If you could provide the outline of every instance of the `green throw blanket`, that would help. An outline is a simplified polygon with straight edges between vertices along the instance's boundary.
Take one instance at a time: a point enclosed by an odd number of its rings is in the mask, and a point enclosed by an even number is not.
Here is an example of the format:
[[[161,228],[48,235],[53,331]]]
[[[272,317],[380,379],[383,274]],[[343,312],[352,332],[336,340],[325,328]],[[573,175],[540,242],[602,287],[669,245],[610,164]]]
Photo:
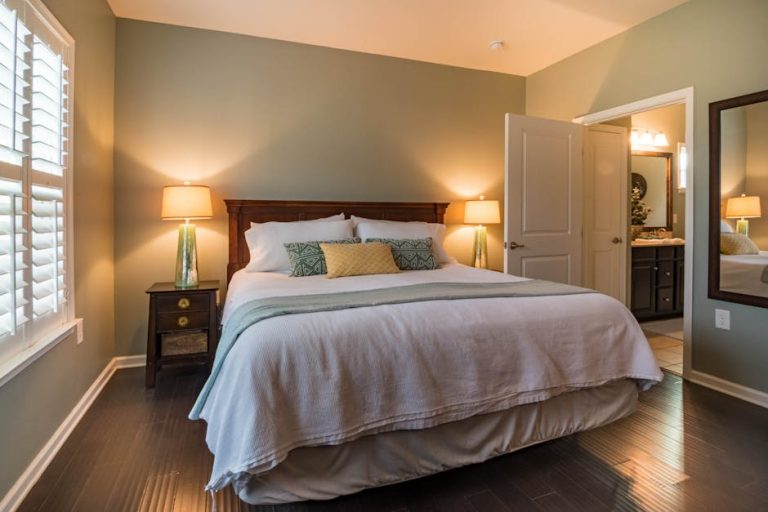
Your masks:
[[[537,280],[524,281],[503,283],[430,283],[360,291],[278,297],[258,299],[245,303],[233,312],[223,329],[211,373],[189,415],[189,419],[198,419],[210,392],[219,374],[225,359],[239,337],[247,329],[260,321],[279,316],[385,305],[429,301],[508,297],[530,297],[596,293],[592,290],[553,282]]]

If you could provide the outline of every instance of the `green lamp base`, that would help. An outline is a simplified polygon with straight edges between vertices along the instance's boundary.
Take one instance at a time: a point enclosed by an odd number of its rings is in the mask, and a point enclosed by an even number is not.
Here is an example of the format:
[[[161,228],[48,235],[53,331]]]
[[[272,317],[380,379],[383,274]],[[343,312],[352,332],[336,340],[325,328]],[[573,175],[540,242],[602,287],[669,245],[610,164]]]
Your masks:
[[[474,267],[483,269],[487,268],[487,231],[486,227],[482,225],[478,225],[475,229],[474,252]]]
[[[187,223],[179,225],[179,231],[176,268],[175,286],[178,288],[186,288],[195,287],[199,285],[197,264],[196,245],[196,233],[194,224]]]
[[[736,221],[736,231],[741,234],[748,236],[749,228],[749,222],[746,218],[742,218]]]

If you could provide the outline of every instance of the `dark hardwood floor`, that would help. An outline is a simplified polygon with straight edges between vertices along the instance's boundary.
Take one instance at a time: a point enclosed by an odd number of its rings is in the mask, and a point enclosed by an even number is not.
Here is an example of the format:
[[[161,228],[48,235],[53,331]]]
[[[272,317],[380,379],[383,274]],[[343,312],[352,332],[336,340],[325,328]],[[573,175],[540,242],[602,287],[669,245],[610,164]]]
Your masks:
[[[698,386],[682,382],[680,378],[667,374],[664,383],[643,394],[639,410],[632,416],[602,428],[539,445],[483,463],[402,484],[371,490],[330,501],[255,508],[242,503],[229,490],[216,494],[218,512],[251,510],[298,511],[523,511],[678,510],[749,511],[768,510],[768,411]],[[162,370],[154,390],[143,389],[143,368],[117,372],[22,505],[22,511],[211,511],[211,497],[203,491],[213,459],[204,443],[204,423],[185,419],[204,378],[196,368]]]

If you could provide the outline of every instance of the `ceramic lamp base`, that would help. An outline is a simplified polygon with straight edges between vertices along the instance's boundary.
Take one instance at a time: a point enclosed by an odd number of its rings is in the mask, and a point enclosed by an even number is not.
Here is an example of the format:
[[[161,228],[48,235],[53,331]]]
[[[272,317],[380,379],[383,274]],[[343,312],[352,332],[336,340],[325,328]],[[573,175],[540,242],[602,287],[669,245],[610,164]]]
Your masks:
[[[746,219],[741,219],[737,220],[736,225],[736,231],[741,234],[748,236],[749,228],[749,221]]]
[[[474,252],[474,267],[483,269],[487,268],[487,231],[485,226],[479,225],[475,229]]]
[[[178,288],[188,288],[198,286],[198,276],[196,246],[196,233],[194,224],[185,223],[179,226],[179,231],[176,268],[175,286]]]

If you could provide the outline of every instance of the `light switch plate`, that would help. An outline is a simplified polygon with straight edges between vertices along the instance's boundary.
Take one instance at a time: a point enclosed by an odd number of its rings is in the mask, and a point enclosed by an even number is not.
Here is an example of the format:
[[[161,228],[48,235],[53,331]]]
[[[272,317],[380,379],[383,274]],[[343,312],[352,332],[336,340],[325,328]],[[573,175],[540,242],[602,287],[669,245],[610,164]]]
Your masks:
[[[727,330],[730,330],[730,311],[722,309],[715,309],[715,324],[716,328]]]
[[[76,324],[75,326],[76,330],[77,344],[78,344],[82,343],[84,339],[83,328],[83,320],[82,318],[78,318],[75,320]]]

